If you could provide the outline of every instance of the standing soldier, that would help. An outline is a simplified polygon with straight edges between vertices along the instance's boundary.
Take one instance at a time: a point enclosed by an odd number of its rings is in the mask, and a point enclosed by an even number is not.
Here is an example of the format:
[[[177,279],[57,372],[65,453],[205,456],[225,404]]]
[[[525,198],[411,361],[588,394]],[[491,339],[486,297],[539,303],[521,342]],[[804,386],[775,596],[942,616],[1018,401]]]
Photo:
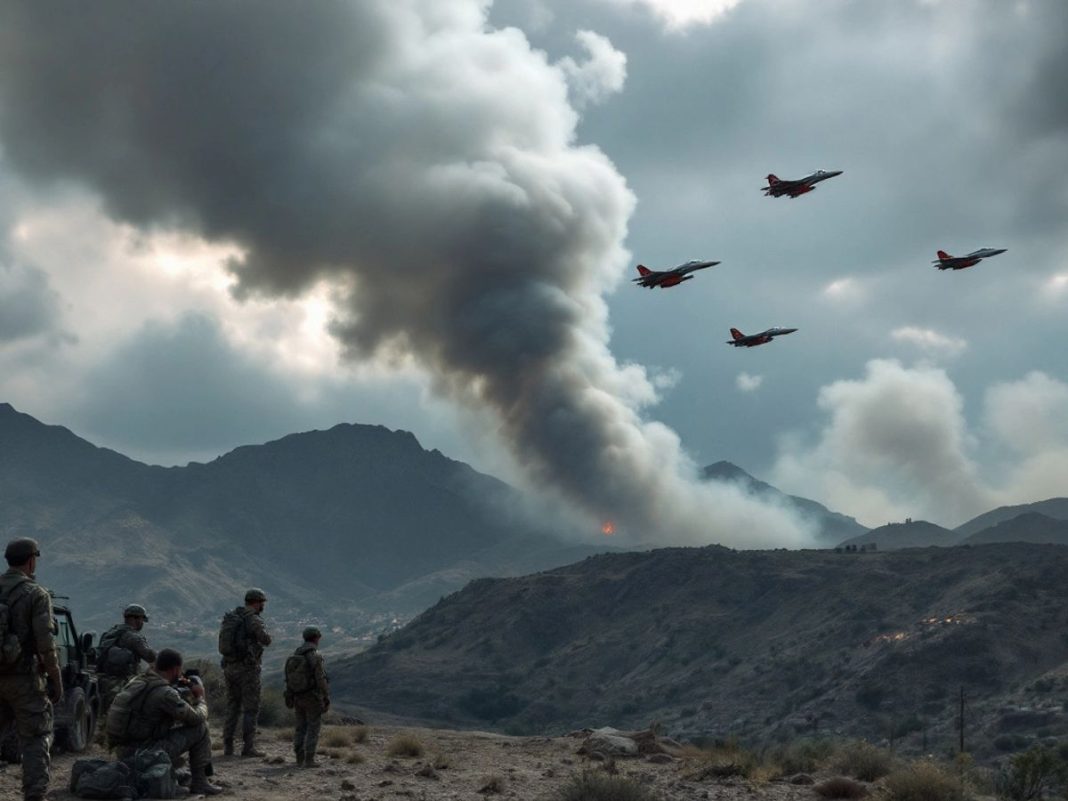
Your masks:
[[[37,542],[29,537],[9,541],[4,554],[9,567],[0,579],[0,726],[14,717],[22,757],[23,793],[25,801],[43,801],[48,788],[53,727],[53,706],[62,699],[63,687],[55,641],[53,611],[49,592],[35,582],[36,559],[40,556]]]
[[[99,719],[106,719],[107,711],[115,697],[125,684],[138,672],[142,660],[150,665],[155,662],[156,652],[150,648],[144,635],[140,633],[148,619],[146,609],[138,604],[130,604],[123,611],[124,622],[113,627],[101,636],[97,650],[96,666],[100,690],[100,705]]]
[[[321,639],[321,632],[317,627],[309,626],[303,630],[303,643],[287,660],[285,666],[285,697],[287,706],[294,709],[296,720],[294,748],[297,765],[308,768],[317,767],[316,756],[322,716],[330,707],[328,678],[325,671],[323,658],[317,650]]]
[[[264,647],[270,645],[271,639],[261,618],[267,599],[264,591],[258,588],[250,588],[245,595],[245,605],[224,615],[219,635],[219,650],[223,657],[222,662],[227,694],[227,715],[224,726],[224,755],[233,755],[235,735],[239,718],[242,724],[243,747],[241,753],[242,757],[260,757],[266,755],[255,748],[256,727],[261,697],[261,662]]]

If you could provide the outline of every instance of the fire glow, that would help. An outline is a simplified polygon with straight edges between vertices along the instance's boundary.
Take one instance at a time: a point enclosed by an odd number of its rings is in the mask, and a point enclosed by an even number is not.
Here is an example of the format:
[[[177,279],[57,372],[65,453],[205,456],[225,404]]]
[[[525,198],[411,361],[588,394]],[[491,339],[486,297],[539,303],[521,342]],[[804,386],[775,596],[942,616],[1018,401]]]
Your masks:
[[[612,536],[615,534],[616,530],[614,523],[610,521],[603,522],[601,527],[601,531],[604,536]]]

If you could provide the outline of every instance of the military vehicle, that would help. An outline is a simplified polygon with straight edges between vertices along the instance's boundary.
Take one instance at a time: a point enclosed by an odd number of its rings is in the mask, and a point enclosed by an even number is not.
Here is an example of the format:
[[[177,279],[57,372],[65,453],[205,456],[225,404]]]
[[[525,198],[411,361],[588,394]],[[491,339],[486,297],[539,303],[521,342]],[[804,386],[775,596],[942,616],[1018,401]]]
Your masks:
[[[82,753],[90,746],[95,733],[100,701],[97,679],[93,666],[94,656],[92,633],[78,634],[70,608],[60,602],[53,605],[57,627],[56,642],[64,689],[64,698],[54,710],[54,745],[68,752]],[[9,762],[19,762],[20,756],[13,721],[5,730],[0,741],[0,759]]]

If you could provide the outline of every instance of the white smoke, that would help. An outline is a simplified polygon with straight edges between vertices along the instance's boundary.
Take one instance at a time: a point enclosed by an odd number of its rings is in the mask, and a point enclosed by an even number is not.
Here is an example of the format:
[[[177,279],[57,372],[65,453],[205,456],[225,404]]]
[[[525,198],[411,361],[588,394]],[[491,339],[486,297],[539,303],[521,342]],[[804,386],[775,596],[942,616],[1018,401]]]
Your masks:
[[[821,389],[818,402],[831,418],[813,445],[793,436],[783,442],[772,479],[785,490],[811,495],[871,526],[915,516],[953,527],[998,505],[1025,503],[1068,493],[1068,385],[1037,371],[1018,381],[996,384],[985,393],[982,427],[969,428],[960,394],[944,370],[923,364],[908,368],[894,360],[872,360],[862,379],[837,381]],[[981,447],[1003,455],[988,477],[980,475],[973,456]]]

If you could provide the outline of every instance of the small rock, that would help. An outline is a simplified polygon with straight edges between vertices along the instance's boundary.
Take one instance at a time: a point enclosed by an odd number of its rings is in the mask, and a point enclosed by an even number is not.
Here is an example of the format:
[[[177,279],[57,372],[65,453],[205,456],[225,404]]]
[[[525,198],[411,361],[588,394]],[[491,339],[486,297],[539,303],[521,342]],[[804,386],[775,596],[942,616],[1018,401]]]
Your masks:
[[[416,773],[417,776],[434,780],[441,780],[438,774],[430,764],[426,764],[420,769]]]
[[[384,787],[389,786],[393,784],[393,780],[383,780],[377,783],[378,788],[379,787]]]
[[[284,757],[280,756],[275,756],[264,760],[268,764],[283,764],[285,761]]]
[[[341,782],[341,790],[356,790],[356,784],[350,780],[346,779]]]
[[[594,750],[585,755],[590,761],[601,762],[605,761],[606,758],[604,754],[599,751]]]
[[[799,773],[792,776],[788,779],[788,783],[795,785],[813,785],[815,782],[814,778],[810,775],[803,773]]]
[[[673,762],[673,757],[665,753],[655,753],[646,757],[646,761],[656,764],[667,764]]]

